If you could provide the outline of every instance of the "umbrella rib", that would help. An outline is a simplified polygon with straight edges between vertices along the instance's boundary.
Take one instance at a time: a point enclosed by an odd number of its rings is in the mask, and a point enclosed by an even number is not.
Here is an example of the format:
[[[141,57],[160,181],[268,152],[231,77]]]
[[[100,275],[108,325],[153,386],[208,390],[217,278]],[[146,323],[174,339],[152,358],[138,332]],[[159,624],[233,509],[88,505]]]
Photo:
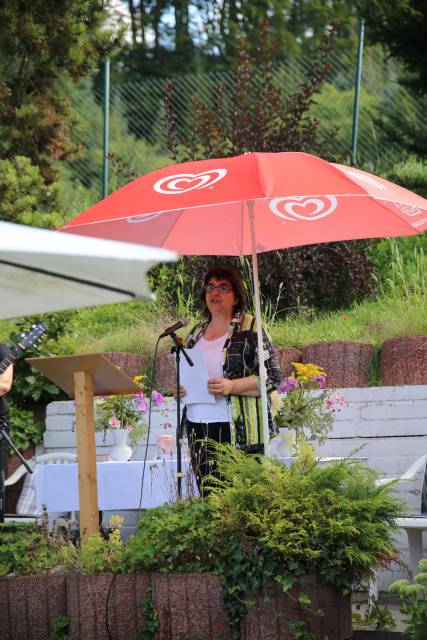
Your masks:
[[[167,240],[168,239],[179,220],[180,214],[182,214],[186,209],[187,208],[183,209],[177,210],[172,210],[165,212],[160,212],[163,213],[167,213],[177,211],[178,213],[176,216],[176,218],[169,229],[168,230],[163,240],[160,248],[164,248],[164,245]]]
[[[134,298],[135,296],[131,291],[99,283],[81,278],[59,274],[49,270],[36,267],[31,267],[11,261],[0,259],[0,264],[16,268],[33,273],[37,273],[53,277],[61,280],[73,282],[78,284],[82,284],[104,290],[119,293]]]

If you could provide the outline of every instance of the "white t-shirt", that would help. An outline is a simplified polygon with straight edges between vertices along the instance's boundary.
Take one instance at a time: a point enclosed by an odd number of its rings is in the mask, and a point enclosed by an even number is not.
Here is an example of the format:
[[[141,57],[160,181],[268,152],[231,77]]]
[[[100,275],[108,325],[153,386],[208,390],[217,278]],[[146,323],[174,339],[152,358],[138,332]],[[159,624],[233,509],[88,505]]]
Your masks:
[[[187,405],[187,419],[193,422],[229,422],[229,413],[225,397],[223,396],[215,396],[215,403],[203,403]],[[228,333],[214,340],[207,340],[202,336],[198,341],[193,348],[202,350],[203,356],[208,372],[209,379],[223,377],[222,358],[223,349]]]

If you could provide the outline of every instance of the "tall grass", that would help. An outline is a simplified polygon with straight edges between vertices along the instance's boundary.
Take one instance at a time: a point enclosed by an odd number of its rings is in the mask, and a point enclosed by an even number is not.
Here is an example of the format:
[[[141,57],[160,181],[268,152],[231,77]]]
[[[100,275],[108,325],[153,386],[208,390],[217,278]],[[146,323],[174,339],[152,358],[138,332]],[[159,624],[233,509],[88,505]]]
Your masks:
[[[350,340],[380,345],[386,339],[402,335],[427,335],[427,257],[421,247],[414,248],[412,254],[401,254],[395,241],[390,241],[391,255],[390,267],[377,283],[378,295],[340,311],[319,313],[309,310],[289,315],[282,319],[278,318],[277,302],[268,304],[263,301],[263,320],[277,346],[292,346],[301,347],[317,341]],[[201,319],[196,309],[192,293],[187,298],[178,295],[178,307],[173,309],[163,303],[133,302],[92,308],[79,311],[73,322],[72,335],[64,336],[64,352],[80,353],[106,351],[130,351],[152,356],[157,338],[163,329],[180,317],[187,318],[191,326]],[[247,282],[250,305],[253,300],[250,263],[246,259],[240,266]],[[0,322],[0,337],[6,338],[13,329],[13,322]],[[160,347],[164,350],[170,349],[170,340],[162,340]],[[185,336],[188,330],[184,329],[180,335]],[[277,300],[281,297],[279,290]]]
[[[392,244],[392,261],[388,270],[382,280],[377,282],[378,292],[377,296],[352,305],[349,309],[331,313],[323,313],[308,317],[303,314],[289,316],[284,320],[270,324],[270,332],[274,341],[277,345],[302,347],[312,342],[338,340],[354,340],[378,345],[388,338],[404,335],[427,335],[427,257],[421,248],[414,248],[412,260],[403,260],[396,243]]]

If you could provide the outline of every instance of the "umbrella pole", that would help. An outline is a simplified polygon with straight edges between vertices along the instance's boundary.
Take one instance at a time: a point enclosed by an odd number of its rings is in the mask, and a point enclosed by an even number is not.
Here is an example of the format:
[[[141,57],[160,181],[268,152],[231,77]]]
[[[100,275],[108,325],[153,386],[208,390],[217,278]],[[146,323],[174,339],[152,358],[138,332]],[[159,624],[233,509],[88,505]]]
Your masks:
[[[266,389],[266,381],[267,377],[264,359],[264,351],[262,329],[262,323],[260,301],[260,293],[258,271],[258,265],[256,249],[254,214],[254,200],[249,200],[247,204],[249,217],[251,244],[254,291],[255,307],[255,314],[257,331],[259,362],[260,392],[261,396],[261,406],[264,450],[264,454],[269,457],[270,453],[270,438],[268,422],[267,394]]]

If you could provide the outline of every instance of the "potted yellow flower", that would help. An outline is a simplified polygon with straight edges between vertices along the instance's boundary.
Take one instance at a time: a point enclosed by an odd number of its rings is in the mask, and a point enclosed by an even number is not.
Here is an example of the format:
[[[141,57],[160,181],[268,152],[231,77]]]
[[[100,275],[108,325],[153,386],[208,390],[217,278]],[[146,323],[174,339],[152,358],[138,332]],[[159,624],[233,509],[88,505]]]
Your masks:
[[[307,438],[322,443],[333,426],[335,413],[344,403],[343,397],[337,395],[330,389],[325,388],[327,373],[322,367],[312,363],[305,364],[297,362],[292,363],[295,370],[290,376],[283,379],[277,391],[272,394],[272,412],[284,443],[283,447],[279,446],[279,452],[283,454],[287,444],[290,449],[302,438]]]

